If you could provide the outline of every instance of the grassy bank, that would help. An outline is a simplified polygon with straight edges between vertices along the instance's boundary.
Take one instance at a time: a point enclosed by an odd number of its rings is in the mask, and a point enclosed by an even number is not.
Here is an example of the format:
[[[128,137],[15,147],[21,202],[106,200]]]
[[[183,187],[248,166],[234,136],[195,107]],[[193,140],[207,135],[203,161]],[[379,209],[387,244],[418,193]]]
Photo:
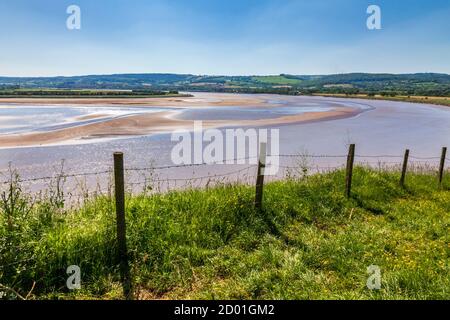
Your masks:
[[[437,188],[436,176],[432,174],[409,174],[405,190],[398,187],[398,173],[356,168],[352,199],[343,197],[344,172],[340,171],[316,175],[300,180],[288,180],[270,183],[265,188],[263,213],[253,210],[254,188],[245,186],[222,186],[205,190],[178,191],[162,195],[130,196],[127,200],[127,233],[135,289],[139,298],[210,299],[450,299],[449,257],[450,179],[445,180],[443,191]],[[122,293],[115,258],[115,218],[113,200],[107,196],[90,199],[79,209],[64,209],[60,194],[54,192],[33,202],[16,187],[12,189],[3,188],[0,212],[0,282],[8,293],[7,298],[15,298],[17,293],[25,297],[36,282],[28,298],[122,298]],[[81,268],[82,290],[70,291],[66,288],[66,267],[77,264]],[[381,268],[382,286],[380,290],[370,290],[366,287],[367,269],[372,264]]]
[[[319,93],[313,95],[329,97],[352,98],[380,100],[396,101],[405,102],[420,103],[446,106],[450,106],[450,97],[425,96],[393,96],[379,95],[357,94],[323,94]]]

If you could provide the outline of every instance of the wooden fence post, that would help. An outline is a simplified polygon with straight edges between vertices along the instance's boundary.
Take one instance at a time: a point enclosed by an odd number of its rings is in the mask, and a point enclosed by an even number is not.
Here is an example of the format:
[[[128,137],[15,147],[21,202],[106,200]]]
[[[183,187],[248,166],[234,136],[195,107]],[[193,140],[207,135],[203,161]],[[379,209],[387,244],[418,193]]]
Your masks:
[[[401,176],[400,181],[400,185],[403,189],[405,185],[405,181],[407,169],[408,163],[410,149],[406,149],[404,156],[404,158],[403,163]]]
[[[118,257],[120,265],[120,272],[123,289],[126,299],[133,299],[132,286],[128,261],[128,257],[126,239],[125,207],[125,197],[124,176],[123,153],[117,151],[114,155],[114,166],[115,188],[116,217],[117,229]]]
[[[353,169],[355,154],[355,144],[350,144],[349,149],[347,160],[346,175],[346,185],[345,194],[347,198],[349,198],[351,194],[352,178],[353,173]]]
[[[444,174],[445,164],[447,149],[448,148],[444,147],[443,146],[442,151],[440,163],[439,172],[439,186],[442,187],[442,185]]]
[[[260,143],[260,148],[258,164],[257,177],[256,183],[255,204],[255,208],[259,211],[262,207],[263,190],[264,178],[264,170],[266,163],[266,149],[267,145],[265,142],[261,142],[263,143]]]

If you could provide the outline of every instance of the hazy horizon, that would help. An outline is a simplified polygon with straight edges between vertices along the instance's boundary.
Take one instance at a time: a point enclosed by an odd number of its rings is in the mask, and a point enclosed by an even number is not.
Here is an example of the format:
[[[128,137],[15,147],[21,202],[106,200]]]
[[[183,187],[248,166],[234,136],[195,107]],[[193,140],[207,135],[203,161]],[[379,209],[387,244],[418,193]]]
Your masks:
[[[403,75],[426,74],[437,74],[450,75],[450,73],[436,72],[422,72],[400,73],[378,72],[353,72],[347,73],[313,74],[296,74],[284,72],[277,74],[232,74],[228,75],[222,74],[208,74],[186,73],[159,72],[158,72],[135,72],[131,73],[111,73],[97,74],[93,73],[83,74],[59,75],[39,76],[12,76],[4,75],[0,74],[0,78],[39,78],[74,77],[104,76],[127,75],[159,74],[164,75],[164,74],[187,75],[198,76],[221,77],[239,77],[266,76],[277,76],[282,74],[296,76],[322,76],[335,75],[356,74],[360,74],[381,75],[385,74],[390,75]]]

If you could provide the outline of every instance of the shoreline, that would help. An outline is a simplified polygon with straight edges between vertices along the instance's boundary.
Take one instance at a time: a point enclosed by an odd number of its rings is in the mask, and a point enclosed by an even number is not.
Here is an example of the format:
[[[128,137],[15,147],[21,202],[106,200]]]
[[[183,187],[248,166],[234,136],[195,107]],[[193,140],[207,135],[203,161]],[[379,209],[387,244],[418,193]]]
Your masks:
[[[160,107],[165,106],[192,106],[193,102],[197,106],[226,106],[231,104],[235,104],[243,106],[260,105],[268,105],[265,100],[250,94],[209,93],[200,92],[193,95],[189,95],[173,97],[135,98],[87,98],[83,97],[77,98],[0,98],[0,105],[41,105],[62,106],[66,105],[97,106],[125,106],[123,105],[133,106],[152,107],[156,106]]]
[[[15,134],[0,136],[0,149],[23,147],[32,147],[39,146],[72,144],[77,141],[87,141],[100,139],[152,135],[168,133],[174,130],[181,129],[192,131],[194,120],[185,120],[175,118],[179,111],[175,110],[125,116],[93,123],[80,125],[52,131]],[[52,99],[38,100],[48,105],[80,105],[91,106],[137,105],[150,108],[155,107],[212,107],[238,105],[243,108],[248,107],[277,107],[262,96],[219,94],[198,94],[195,96],[175,99],[171,98],[152,98],[148,99],[142,98],[137,101],[133,99],[123,99],[111,102],[111,99],[77,99],[75,104],[71,99],[56,100]],[[354,107],[336,105],[332,110],[326,111],[308,112],[266,119],[242,120],[203,120],[204,129],[212,128],[235,127],[258,127],[333,120],[355,116],[365,111]],[[8,104],[35,105],[36,99],[11,99]],[[0,99],[0,104],[4,104],[4,99]]]
[[[328,98],[328,97],[335,98],[362,99],[380,101],[405,102],[411,103],[426,104],[445,107],[450,107],[450,97],[446,97],[436,96],[437,97],[429,96],[393,96],[395,97],[376,95],[372,96],[365,94],[353,94],[349,95],[343,94],[331,94],[319,93],[315,93],[311,96],[323,97]]]

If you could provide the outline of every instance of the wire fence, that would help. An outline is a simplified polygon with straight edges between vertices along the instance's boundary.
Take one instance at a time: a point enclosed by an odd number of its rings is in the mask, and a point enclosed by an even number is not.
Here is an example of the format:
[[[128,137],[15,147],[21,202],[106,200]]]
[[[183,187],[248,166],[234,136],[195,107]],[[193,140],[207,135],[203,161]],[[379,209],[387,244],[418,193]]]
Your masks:
[[[208,187],[216,184],[233,183],[249,184],[253,182],[256,173],[257,157],[241,157],[213,162],[169,165],[124,167],[127,192],[136,193],[145,190],[152,190],[156,192],[163,192],[175,189]],[[32,176],[20,177],[18,172],[12,167],[8,170],[1,170],[0,175],[0,188],[7,186],[13,181],[19,183],[31,193],[36,194],[47,192],[51,188],[58,187],[68,198],[92,195],[111,194],[113,166],[97,171],[66,173],[62,171],[40,176]],[[278,172],[269,179],[281,179],[287,176],[304,175],[343,169],[345,168],[348,155],[340,154],[281,154],[268,156],[269,158],[278,157]],[[356,165],[366,166],[374,169],[397,170],[402,166],[403,155],[383,154],[378,155],[362,154],[355,154]],[[422,171],[429,171],[436,170],[440,164],[441,156],[409,156],[409,170]]]
[[[287,177],[303,177],[312,174],[346,169],[346,194],[348,198],[351,194],[352,169],[354,164],[382,170],[402,170],[402,176],[406,171],[407,163],[409,171],[432,171],[439,170],[439,178],[441,183],[447,157],[445,147],[440,157],[424,157],[401,155],[368,155],[354,154],[354,145],[351,145],[348,155],[306,154],[285,154],[254,157],[243,157],[208,163],[131,167],[121,167],[119,172],[125,179],[121,183],[122,189],[129,193],[152,192],[156,193],[189,188],[206,188],[226,184],[247,184],[256,185],[255,208],[261,208],[261,196],[258,201],[258,194],[262,195],[264,176],[268,182]],[[0,189],[2,197],[7,196],[14,184],[26,185],[34,192],[45,196],[49,193],[57,199],[77,199],[81,201],[101,195],[112,198],[116,196],[116,218],[125,217],[125,213],[118,210],[117,201],[118,196],[117,189],[117,179],[118,167],[115,161],[112,167],[96,171],[72,173],[64,173],[63,168],[53,174],[21,178],[12,167],[7,171],[0,174],[6,179],[0,181]],[[6,270],[22,265],[27,267],[35,261],[38,254],[26,244],[19,246],[3,246],[8,249],[0,254],[0,258],[7,253],[11,258],[5,263],[0,260],[0,274]],[[278,170],[275,174],[266,176],[261,169],[269,165],[274,165]],[[70,248],[70,255],[76,255],[93,249],[88,246],[83,246],[74,250]],[[22,252],[21,256],[26,258],[15,260],[14,252]],[[65,251],[59,248],[58,255],[65,255]],[[68,260],[63,257],[60,262],[64,265]],[[119,195],[124,200],[125,194]],[[120,249],[120,238],[117,243]],[[111,248],[115,251],[114,243]],[[119,235],[119,227],[116,228]]]

